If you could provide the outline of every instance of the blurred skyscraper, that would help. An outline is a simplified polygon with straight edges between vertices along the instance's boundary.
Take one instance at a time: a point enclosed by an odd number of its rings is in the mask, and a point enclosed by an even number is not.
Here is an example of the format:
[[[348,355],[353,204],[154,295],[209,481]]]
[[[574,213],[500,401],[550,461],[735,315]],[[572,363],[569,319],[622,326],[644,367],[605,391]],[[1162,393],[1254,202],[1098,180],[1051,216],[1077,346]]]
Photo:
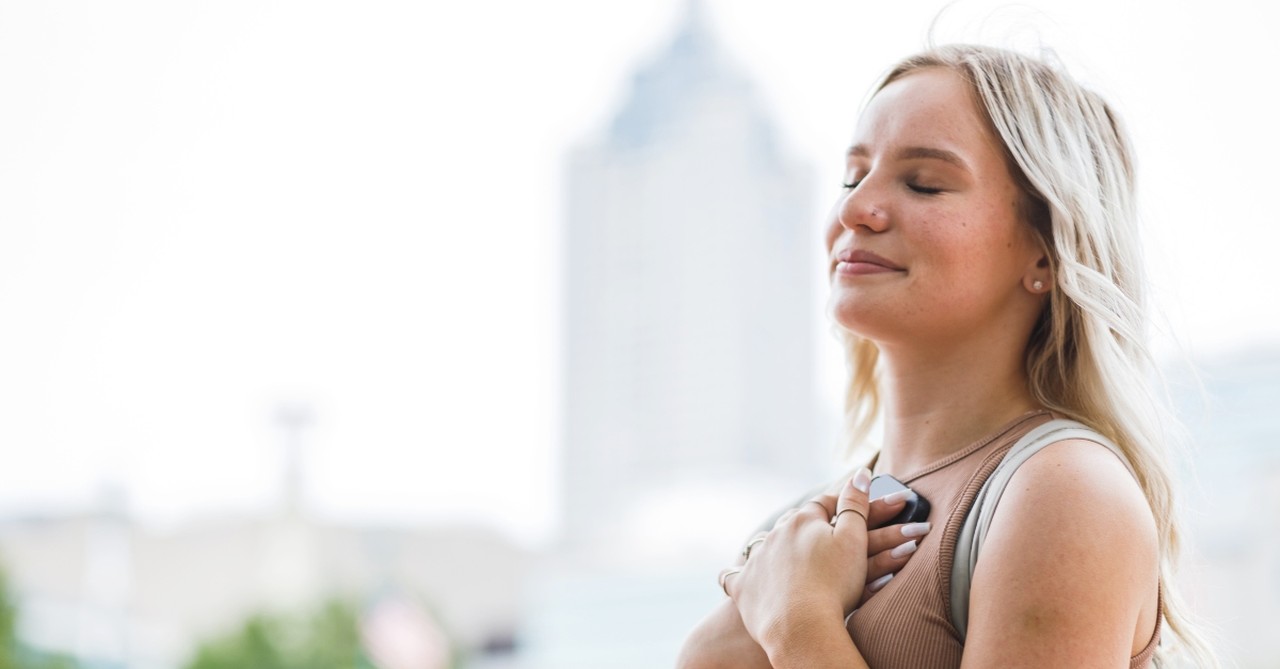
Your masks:
[[[570,547],[607,546],[620,551],[632,543],[637,515],[664,505],[677,506],[702,484],[776,485],[800,493],[820,475],[827,444],[818,436],[815,367],[815,308],[813,285],[817,247],[810,173],[784,152],[760,101],[712,37],[700,2],[689,2],[681,27],[666,50],[634,75],[631,93],[603,136],[572,152],[568,176],[565,360],[564,537]]]

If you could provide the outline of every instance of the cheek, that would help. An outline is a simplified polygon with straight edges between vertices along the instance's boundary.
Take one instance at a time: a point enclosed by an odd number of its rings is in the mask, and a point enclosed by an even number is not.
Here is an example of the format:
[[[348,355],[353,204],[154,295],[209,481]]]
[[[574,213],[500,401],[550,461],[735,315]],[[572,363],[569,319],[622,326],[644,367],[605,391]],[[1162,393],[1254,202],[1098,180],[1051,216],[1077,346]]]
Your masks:
[[[1003,211],[990,210],[975,212],[976,215],[938,215],[918,231],[918,248],[927,251],[929,257],[921,265],[921,280],[927,280],[935,288],[943,288],[951,300],[974,300],[992,288],[991,284],[1003,282],[1008,274],[1016,269],[1015,257],[1019,254],[1020,245],[1013,224]]]
[[[836,241],[845,230],[844,226],[840,223],[839,216],[841,209],[841,202],[837,202],[829,211],[826,219],[827,223],[825,233],[825,250],[830,254]]]
[[[980,226],[971,217],[950,212],[939,212],[928,217],[915,231],[913,246],[920,250],[922,257],[921,270],[931,273],[951,274],[968,269],[976,254],[982,250],[983,242]]]

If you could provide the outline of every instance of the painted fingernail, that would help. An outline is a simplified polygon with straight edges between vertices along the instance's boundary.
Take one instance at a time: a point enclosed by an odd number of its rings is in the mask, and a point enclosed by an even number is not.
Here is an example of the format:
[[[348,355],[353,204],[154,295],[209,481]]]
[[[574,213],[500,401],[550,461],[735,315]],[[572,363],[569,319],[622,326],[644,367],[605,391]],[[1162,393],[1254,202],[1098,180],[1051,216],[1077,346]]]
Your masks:
[[[929,522],[919,522],[904,525],[901,530],[903,537],[918,537],[923,536],[928,533],[931,527]]]
[[[903,502],[912,497],[915,493],[910,490],[900,490],[887,494],[881,498],[881,502],[888,504],[897,504]]]
[[[915,552],[917,548],[917,542],[913,540],[895,547],[890,553],[891,557],[896,559],[908,556]]]
[[[873,581],[866,586],[867,591],[871,593],[875,593],[884,587],[895,575],[891,573],[883,576]]]
[[[865,467],[861,467],[855,474],[852,480],[852,483],[855,488],[862,492],[866,492],[868,491],[871,479],[871,473],[869,469]]]

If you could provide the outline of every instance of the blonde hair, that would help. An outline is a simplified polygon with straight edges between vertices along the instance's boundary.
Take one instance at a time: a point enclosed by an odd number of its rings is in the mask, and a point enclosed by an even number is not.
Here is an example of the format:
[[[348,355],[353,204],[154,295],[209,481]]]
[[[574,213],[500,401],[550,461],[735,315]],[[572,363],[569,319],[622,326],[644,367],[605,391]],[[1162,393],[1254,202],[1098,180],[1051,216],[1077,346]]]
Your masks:
[[[995,134],[1001,139],[1009,166],[1024,195],[1020,210],[1046,252],[1055,287],[1026,345],[1025,367],[1033,397],[1045,407],[1089,425],[1122,447],[1150,506],[1158,529],[1163,613],[1175,642],[1162,644],[1156,655],[1161,664],[1184,657],[1200,667],[1218,665],[1178,596],[1174,575],[1180,543],[1168,453],[1182,439],[1164,396],[1155,392],[1150,380],[1157,367],[1145,343],[1145,288],[1134,195],[1134,168],[1128,141],[1115,113],[1099,95],[1084,88],[1056,65],[1007,50],[974,45],[950,45],[932,49],[899,62],[874,90],[924,68],[946,68],[965,78]],[[880,411],[876,344],[839,328],[850,374],[844,407],[850,453],[865,440]]]

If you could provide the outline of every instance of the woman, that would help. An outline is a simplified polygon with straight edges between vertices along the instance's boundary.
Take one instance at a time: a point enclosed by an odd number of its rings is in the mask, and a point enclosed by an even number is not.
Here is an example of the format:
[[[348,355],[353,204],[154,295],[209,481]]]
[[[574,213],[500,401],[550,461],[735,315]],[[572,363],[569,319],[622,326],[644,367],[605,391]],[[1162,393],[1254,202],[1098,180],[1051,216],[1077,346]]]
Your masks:
[[[890,71],[861,115],[847,159],[845,191],[832,211],[826,236],[831,282],[829,311],[845,344],[852,374],[846,405],[851,444],[859,443],[876,417],[883,418],[884,442],[870,467],[894,475],[933,503],[927,525],[877,527],[901,508],[901,499],[867,501],[868,468],[787,513],[751,542],[747,558],[720,579],[729,598],[694,630],[681,653],[681,667],[1147,667],[1154,658],[1184,657],[1198,667],[1216,664],[1187,622],[1171,571],[1179,542],[1166,459],[1168,417],[1146,384],[1150,360],[1143,342],[1143,285],[1133,203],[1133,170],[1128,143],[1108,105],[1054,66],[1012,52],[977,46],[948,46],[908,58]],[[973,499],[999,459],[1020,437],[1053,418],[1075,418],[1120,447],[1118,454],[1089,439],[1065,439],[1042,449],[1015,471],[995,513],[970,585],[967,636],[959,635],[948,607],[952,552]]]

